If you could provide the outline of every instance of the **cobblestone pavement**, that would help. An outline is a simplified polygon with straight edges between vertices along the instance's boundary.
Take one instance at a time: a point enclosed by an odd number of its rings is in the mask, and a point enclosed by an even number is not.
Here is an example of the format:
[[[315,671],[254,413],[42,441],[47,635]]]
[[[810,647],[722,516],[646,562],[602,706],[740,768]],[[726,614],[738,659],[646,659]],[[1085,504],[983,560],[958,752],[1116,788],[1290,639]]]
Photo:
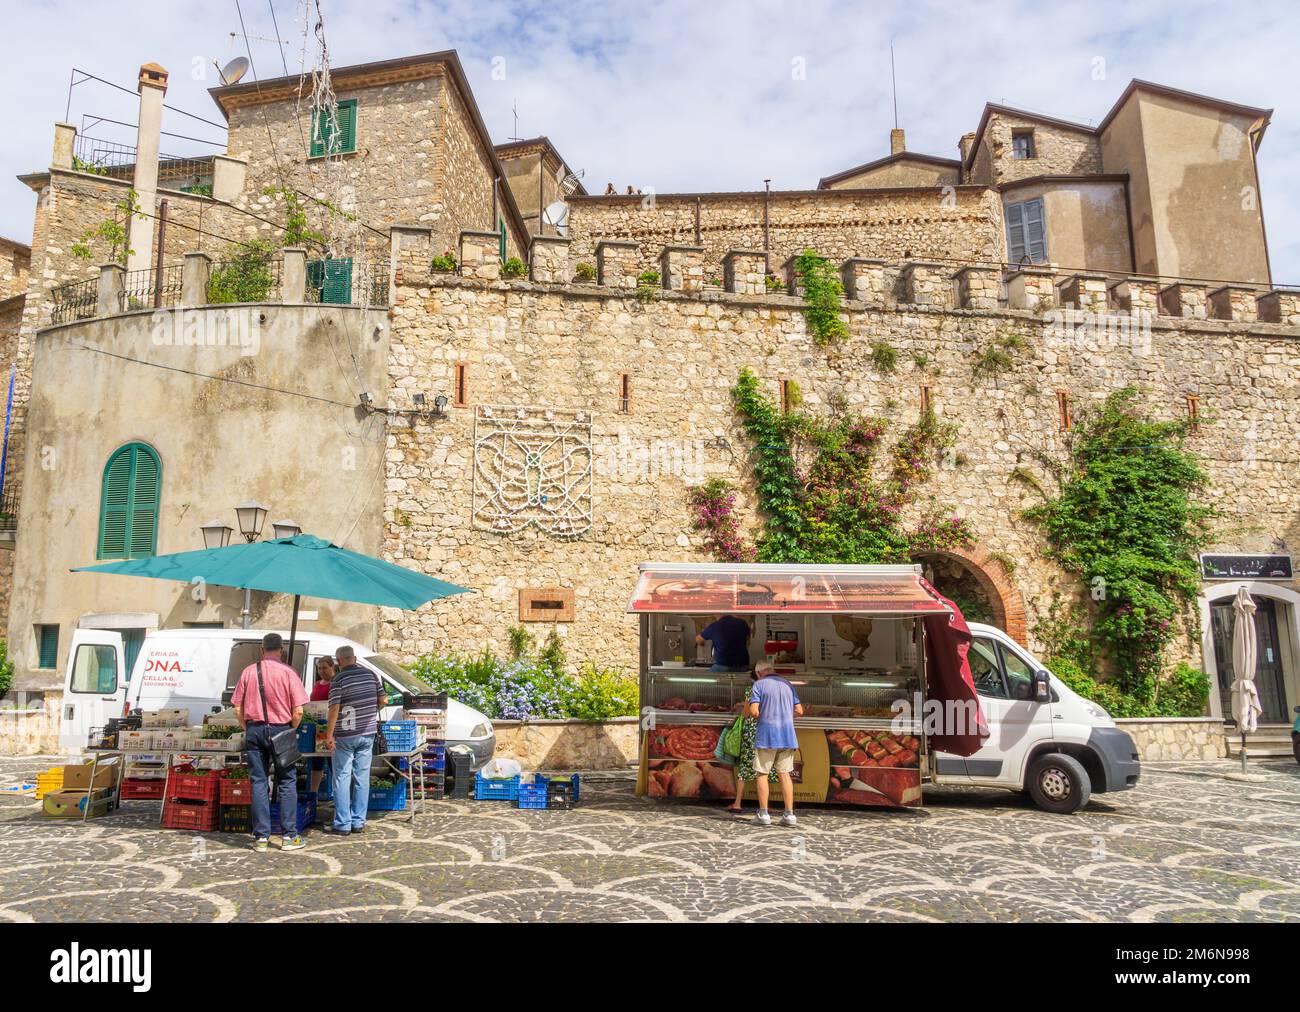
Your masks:
[[[1281,761],[1257,764],[1262,784],[1224,780],[1233,763],[1147,764],[1139,789],[1096,797],[1085,812],[1067,818],[1041,813],[1018,795],[969,789],[936,789],[919,812],[805,808],[797,829],[765,828],[733,820],[710,805],[636,799],[629,776],[596,773],[583,786],[583,805],[569,812],[518,811],[493,802],[437,801],[412,825],[391,814],[373,821],[363,838],[336,840],[314,831],[302,852],[254,854],[246,837],[160,830],[157,802],[126,802],[118,813],[84,824],[41,819],[34,802],[10,798],[0,804],[0,921],[538,920],[1243,921],[1300,922],[1300,766]],[[36,759],[0,759],[0,784],[49,765]]]

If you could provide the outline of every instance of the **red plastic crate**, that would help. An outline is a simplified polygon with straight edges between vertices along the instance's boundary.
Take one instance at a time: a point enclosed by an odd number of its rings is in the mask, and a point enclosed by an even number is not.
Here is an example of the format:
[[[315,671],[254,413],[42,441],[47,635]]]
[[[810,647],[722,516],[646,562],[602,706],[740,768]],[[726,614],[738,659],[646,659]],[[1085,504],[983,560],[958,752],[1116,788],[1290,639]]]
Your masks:
[[[199,831],[217,831],[220,819],[220,808],[215,802],[207,803],[174,799],[170,799],[165,802],[163,817],[163,828]]]
[[[251,779],[233,779],[226,777],[220,780],[219,798],[221,805],[251,805],[253,796],[253,783]]]
[[[219,798],[220,786],[225,774],[224,770],[215,770],[204,776],[173,772],[170,783],[170,798],[179,799],[214,802]]]
[[[151,779],[123,778],[120,795],[121,800],[162,800],[164,796],[165,779]]]

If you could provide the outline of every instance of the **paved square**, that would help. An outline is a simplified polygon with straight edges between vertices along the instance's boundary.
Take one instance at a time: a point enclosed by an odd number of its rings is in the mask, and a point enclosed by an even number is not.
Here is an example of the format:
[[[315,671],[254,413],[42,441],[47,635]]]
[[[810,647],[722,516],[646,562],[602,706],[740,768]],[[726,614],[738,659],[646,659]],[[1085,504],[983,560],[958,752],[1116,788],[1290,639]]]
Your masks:
[[[1017,795],[964,789],[934,790],[921,811],[802,810],[798,829],[762,828],[727,817],[716,806],[637,799],[626,774],[595,774],[583,787],[583,805],[570,812],[519,811],[497,802],[432,802],[414,825],[385,815],[360,839],[340,840],[312,831],[305,851],[256,855],[245,836],[161,831],[156,802],[126,802],[118,813],[84,825],[40,818],[34,802],[9,799],[0,804],[0,921],[526,920],[1095,921],[1300,921],[1300,766],[1279,761],[1255,766],[1266,782],[1246,785],[1221,779],[1235,764],[1147,764],[1138,790],[1096,797],[1086,811],[1072,817],[1048,816]],[[34,759],[0,759],[0,782],[7,783],[51,764]]]

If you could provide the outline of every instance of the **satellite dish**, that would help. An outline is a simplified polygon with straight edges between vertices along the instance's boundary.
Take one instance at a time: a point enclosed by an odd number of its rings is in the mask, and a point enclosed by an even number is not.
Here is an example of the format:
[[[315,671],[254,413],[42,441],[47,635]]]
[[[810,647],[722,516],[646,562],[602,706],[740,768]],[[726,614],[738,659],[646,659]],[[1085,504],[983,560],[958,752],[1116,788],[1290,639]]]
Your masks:
[[[217,70],[223,86],[235,85],[249,70],[250,62],[246,57],[241,56],[232,60],[223,67]]]
[[[570,210],[564,201],[558,200],[545,208],[542,216],[544,224],[555,227],[559,235],[563,237],[567,234],[567,223]]]

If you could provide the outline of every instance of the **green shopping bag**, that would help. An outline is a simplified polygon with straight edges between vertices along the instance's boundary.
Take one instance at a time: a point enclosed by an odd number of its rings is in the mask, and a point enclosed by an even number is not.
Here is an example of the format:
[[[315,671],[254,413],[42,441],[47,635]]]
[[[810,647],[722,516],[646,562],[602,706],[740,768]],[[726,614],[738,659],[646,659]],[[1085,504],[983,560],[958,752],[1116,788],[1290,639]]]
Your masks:
[[[744,716],[742,715],[735,720],[722,735],[720,743],[722,751],[727,755],[738,758],[742,754],[743,746]]]

